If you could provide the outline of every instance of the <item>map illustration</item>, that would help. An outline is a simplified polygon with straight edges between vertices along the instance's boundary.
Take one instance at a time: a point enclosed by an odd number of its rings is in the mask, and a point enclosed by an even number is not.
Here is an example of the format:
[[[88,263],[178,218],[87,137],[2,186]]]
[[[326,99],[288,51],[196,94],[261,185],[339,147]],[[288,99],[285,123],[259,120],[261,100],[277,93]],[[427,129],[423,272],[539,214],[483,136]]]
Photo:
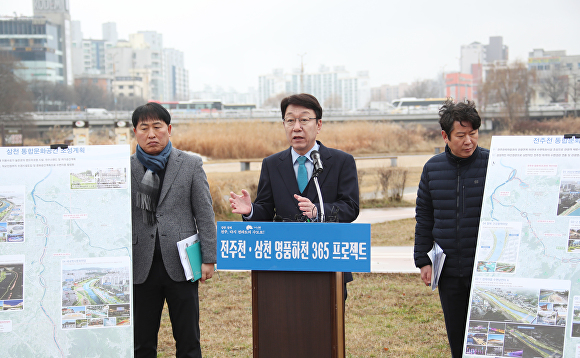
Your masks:
[[[39,147],[0,148],[0,279],[0,343],[4,357],[77,357],[92,356],[109,357],[118,356],[129,357],[133,356],[131,234],[131,205],[129,167],[129,146],[88,146],[57,149]]]
[[[580,139],[557,136],[493,136],[482,209],[464,348],[464,357],[573,357],[580,354],[580,305],[575,298],[580,296],[580,180]]]

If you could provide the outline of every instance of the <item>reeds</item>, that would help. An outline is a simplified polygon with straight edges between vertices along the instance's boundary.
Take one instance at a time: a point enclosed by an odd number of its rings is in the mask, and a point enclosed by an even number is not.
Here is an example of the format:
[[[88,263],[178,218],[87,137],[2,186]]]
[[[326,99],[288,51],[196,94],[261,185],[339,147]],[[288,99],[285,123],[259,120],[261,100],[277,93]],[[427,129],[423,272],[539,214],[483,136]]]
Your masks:
[[[214,160],[225,159],[240,159],[263,158],[289,147],[284,128],[281,122],[267,122],[245,121],[244,122],[204,123],[195,123],[176,126],[172,133],[172,143],[177,148],[198,153]],[[344,122],[328,122],[324,122],[320,133],[317,138],[329,147],[336,148],[355,155],[373,153],[408,153],[431,152],[434,145],[441,145],[435,140],[431,139],[426,130],[419,125],[406,127],[391,123],[358,121]]]

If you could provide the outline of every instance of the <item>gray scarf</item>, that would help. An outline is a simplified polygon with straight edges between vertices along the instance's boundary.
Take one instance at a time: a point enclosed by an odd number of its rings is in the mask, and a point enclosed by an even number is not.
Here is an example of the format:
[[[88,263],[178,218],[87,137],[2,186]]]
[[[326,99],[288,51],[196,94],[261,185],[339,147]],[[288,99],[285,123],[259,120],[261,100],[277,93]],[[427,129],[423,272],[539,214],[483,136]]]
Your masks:
[[[138,144],[136,150],[136,155],[141,164],[147,168],[142,180],[137,190],[136,198],[137,202],[136,205],[143,210],[143,222],[149,225],[155,225],[155,215],[158,202],[160,186],[160,179],[157,173],[162,170],[164,170],[173,146],[169,141],[167,145],[159,155],[150,155],[144,152]]]

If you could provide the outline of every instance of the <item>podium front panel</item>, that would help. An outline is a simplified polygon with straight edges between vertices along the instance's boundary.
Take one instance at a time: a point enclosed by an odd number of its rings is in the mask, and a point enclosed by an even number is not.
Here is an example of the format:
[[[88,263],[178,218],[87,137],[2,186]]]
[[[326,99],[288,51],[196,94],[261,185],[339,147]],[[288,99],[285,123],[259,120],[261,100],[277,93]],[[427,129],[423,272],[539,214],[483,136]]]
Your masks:
[[[283,358],[307,357],[325,358],[344,357],[344,299],[342,273],[315,272],[252,271],[253,329],[254,357],[272,357]]]

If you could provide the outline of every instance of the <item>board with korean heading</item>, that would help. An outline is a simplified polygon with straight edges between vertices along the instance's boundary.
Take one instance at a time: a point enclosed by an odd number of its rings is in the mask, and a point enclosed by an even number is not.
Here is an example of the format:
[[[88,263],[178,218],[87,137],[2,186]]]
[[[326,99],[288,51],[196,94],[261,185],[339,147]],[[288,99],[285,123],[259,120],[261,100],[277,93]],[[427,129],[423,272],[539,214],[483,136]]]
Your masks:
[[[48,357],[133,356],[133,336],[131,306],[132,281],[131,206],[129,145],[116,146],[79,146],[55,149],[44,147],[22,147],[0,148],[0,344],[3,357]]]
[[[561,136],[494,136],[492,140],[480,222],[464,347],[464,357],[580,357],[580,254],[580,138],[565,138]]]

